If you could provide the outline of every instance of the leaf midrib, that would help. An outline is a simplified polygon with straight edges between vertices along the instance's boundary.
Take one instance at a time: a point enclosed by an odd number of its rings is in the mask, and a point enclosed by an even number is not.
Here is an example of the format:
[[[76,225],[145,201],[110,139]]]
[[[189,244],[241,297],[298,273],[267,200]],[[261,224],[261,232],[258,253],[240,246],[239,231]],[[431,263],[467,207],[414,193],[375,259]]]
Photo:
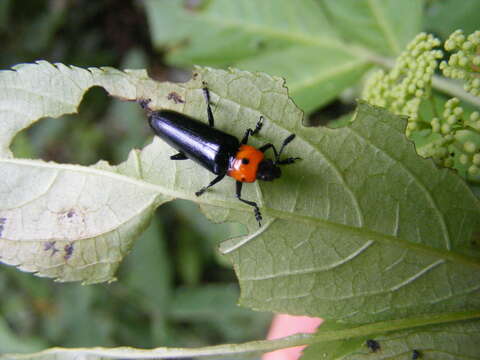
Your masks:
[[[336,223],[306,215],[284,211],[267,207],[261,207],[262,211],[266,214],[281,219],[310,225],[344,233],[353,236],[360,236],[367,239],[381,242],[404,248],[421,252],[425,254],[468,266],[476,268],[480,268],[480,262],[476,259],[463,255],[440,249],[436,249],[425,245],[409,242],[391,235],[380,233],[363,228]],[[206,196],[200,198],[177,191],[123,175],[104,170],[68,164],[44,163],[37,161],[26,159],[1,159],[0,162],[10,163],[19,165],[68,170],[73,171],[93,174],[110,177],[122,182],[126,182],[176,198],[193,201],[197,203],[227,208],[239,211],[251,212],[250,207],[236,202],[216,199]],[[224,254],[230,252],[229,249],[223,249]]]
[[[378,3],[378,0],[368,0],[367,2],[375,20],[376,20],[378,25],[385,37],[385,39],[394,54],[400,53],[401,49],[400,45],[395,37],[391,27],[389,23],[385,21],[385,17],[383,13],[383,9],[381,7]]]
[[[201,19],[208,23],[222,27],[227,27],[240,29],[248,33],[263,35],[276,39],[285,40],[292,43],[292,46],[300,44],[319,47],[328,47],[341,50],[352,55],[353,56],[360,57],[366,61],[371,61],[375,56],[371,54],[371,50],[359,46],[345,43],[338,37],[331,40],[327,37],[311,36],[303,33],[282,31],[276,28],[249,23],[244,23],[236,21],[229,21],[209,15],[202,14],[200,15]]]

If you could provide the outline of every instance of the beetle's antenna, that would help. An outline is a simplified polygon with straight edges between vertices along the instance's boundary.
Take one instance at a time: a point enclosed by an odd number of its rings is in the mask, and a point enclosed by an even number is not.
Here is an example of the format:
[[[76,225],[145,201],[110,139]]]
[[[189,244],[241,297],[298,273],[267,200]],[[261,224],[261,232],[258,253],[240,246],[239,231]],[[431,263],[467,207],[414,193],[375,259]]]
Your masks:
[[[286,146],[287,145],[295,138],[295,134],[291,134],[284,140],[280,149],[278,153],[277,155],[276,153],[275,164],[276,164],[280,162],[280,157],[283,151]]]

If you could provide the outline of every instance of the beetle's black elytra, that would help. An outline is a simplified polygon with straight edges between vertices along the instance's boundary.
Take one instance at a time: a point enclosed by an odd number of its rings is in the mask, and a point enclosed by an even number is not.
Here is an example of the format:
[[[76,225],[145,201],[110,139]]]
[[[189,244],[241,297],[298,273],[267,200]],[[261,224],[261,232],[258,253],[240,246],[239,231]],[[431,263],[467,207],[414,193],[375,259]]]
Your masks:
[[[169,110],[152,111],[148,107],[149,100],[140,100],[139,104],[146,110],[150,126],[156,135],[179,152],[171,156],[171,160],[180,160],[191,159],[217,176],[206,186],[195,192],[196,196],[200,196],[208,189],[220,181],[227,175],[236,180],[236,197],[242,202],[253,207],[255,217],[260,227],[262,218],[260,210],[256,202],[243,199],[241,195],[242,187],[244,182],[253,182],[257,180],[271,181],[281,176],[279,165],[291,164],[300,158],[288,158],[281,160],[280,157],[286,145],[294,139],[295,134],[291,134],[283,142],[278,152],[273,144],[268,143],[258,149],[247,145],[249,136],[257,134],[261,130],[263,123],[263,116],[261,116],[254,129],[247,128],[241,142],[235,137],[219,130],[214,127],[214,118],[210,103],[210,94],[208,88],[204,82],[203,93],[206,102],[207,110],[208,125],[181,113]],[[264,158],[265,151],[271,148],[275,156],[274,160]]]

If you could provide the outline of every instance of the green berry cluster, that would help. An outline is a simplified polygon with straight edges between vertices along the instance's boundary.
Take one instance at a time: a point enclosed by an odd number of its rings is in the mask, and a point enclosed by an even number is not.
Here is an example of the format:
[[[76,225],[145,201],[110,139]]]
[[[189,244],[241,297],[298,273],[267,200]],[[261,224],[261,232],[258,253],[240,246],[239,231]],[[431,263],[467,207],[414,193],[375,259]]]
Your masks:
[[[456,169],[471,181],[480,181],[480,115],[478,111],[465,111],[457,97],[447,100],[439,114],[431,94],[431,84],[438,60],[443,57],[443,52],[437,48],[441,42],[431,35],[421,33],[408,45],[406,51],[401,54],[394,66],[389,72],[381,70],[374,73],[366,83],[363,98],[374,105],[385,107],[394,113],[408,116],[406,135],[414,140],[417,146],[417,151],[421,156],[431,158],[439,165]],[[461,31],[455,31],[445,43],[445,50],[454,52],[448,62],[442,61],[440,65],[444,75],[465,81],[465,89],[474,95],[480,95],[480,30],[465,38]],[[421,105],[431,106],[434,114],[432,118],[420,118],[419,113]]]
[[[453,52],[448,61],[441,61],[440,68],[445,76],[456,79],[460,79],[464,81],[464,90],[476,96],[480,96],[480,32],[478,30],[466,37],[462,30],[457,30],[450,35],[444,45],[446,51]]]
[[[421,102],[430,95],[431,81],[437,66],[437,60],[443,56],[442,51],[433,49],[440,45],[440,41],[429,34],[423,33],[419,33],[412,42],[408,44],[406,51],[401,54],[391,71],[387,73],[381,69],[373,74],[367,82],[363,94],[363,98],[372,104],[384,107],[397,114],[408,116],[407,137],[413,131],[421,129],[424,125],[419,122],[418,116],[418,112]]]
[[[468,175],[475,178],[480,175],[480,114],[477,110],[466,116],[458,98],[451,98],[445,103],[443,113],[431,119],[431,123],[432,136],[435,140],[431,141],[428,145],[418,149],[421,156],[433,158],[435,162],[446,167],[459,167],[465,170]]]

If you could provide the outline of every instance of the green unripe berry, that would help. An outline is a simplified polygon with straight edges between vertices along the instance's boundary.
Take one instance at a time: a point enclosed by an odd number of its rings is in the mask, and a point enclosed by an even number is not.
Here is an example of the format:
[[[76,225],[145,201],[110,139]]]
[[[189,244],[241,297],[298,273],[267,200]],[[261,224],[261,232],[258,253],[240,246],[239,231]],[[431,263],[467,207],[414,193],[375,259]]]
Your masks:
[[[449,58],[448,64],[452,66],[456,66],[458,63],[458,61],[459,59],[457,54],[453,54],[452,56],[451,54],[450,60]]]
[[[475,165],[471,165],[468,169],[468,173],[473,176],[479,175],[480,173],[480,169],[479,167]]]
[[[480,154],[478,153],[474,155],[472,160],[473,164],[478,165],[480,165]]]
[[[467,51],[474,45],[469,41],[468,40],[464,42],[462,46],[462,49],[466,51]]]
[[[475,143],[471,141],[468,141],[464,143],[464,150],[469,153],[475,153],[477,149],[477,147]]]
[[[458,119],[455,115],[451,115],[446,119],[448,124],[452,125],[456,123]]]
[[[454,163],[454,162],[453,158],[449,157],[450,158],[445,159],[443,164],[445,167],[449,167],[449,168],[453,167]]]
[[[465,165],[469,163],[469,157],[465,154],[461,154],[459,157],[459,162],[463,165]]]
[[[413,121],[409,121],[407,125],[407,129],[413,131],[418,129],[418,123]]]
[[[463,113],[463,108],[459,107],[456,107],[453,112],[457,117],[461,116]]]
[[[455,41],[451,40],[453,39],[449,39],[445,42],[445,46],[444,46],[447,51],[452,51],[456,46]]]
[[[448,124],[443,124],[441,127],[441,132],[444,134],[449,133],[451,130],[451,126]]]

